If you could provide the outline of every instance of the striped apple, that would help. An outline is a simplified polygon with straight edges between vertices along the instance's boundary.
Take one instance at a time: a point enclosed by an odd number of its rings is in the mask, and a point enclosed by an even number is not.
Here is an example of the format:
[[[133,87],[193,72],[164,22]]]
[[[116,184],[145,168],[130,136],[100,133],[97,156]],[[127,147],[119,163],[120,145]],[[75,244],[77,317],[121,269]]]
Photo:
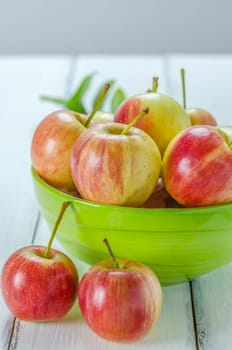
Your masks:
[[[101,203],[128,206],[139,206],[145,202],[152,192],[160,175],[161,167],[161,156],[158,148],[154,141],[143,131],[133,127],[129,128],[125,134],[122,134],[123,130],[128,129],[128,125],[113,123],[96,124],[84,132],[76,141],[72,149],[71,156],[71,171],[74,182],[81,196],[85,199]]]
[[[75,141],[85,129],[80,120],[80,117],[78,113],[68,110],[58,110],[45,117],[39,124],[34,132],[31,144],[31,155],[32,165],[40,176],[49,184],[63,191],[75,193],[75,186],[71,177],[70,164],[70,156],[72,147]]]
[[[80,283],[78,293],[78,300],[82,314],[87,323],[96,334],[105,339],[116,342],[133,342],[137,341],[145,336],[157,322],[161,310],[162,302],[162,292],[160,283],[153,271],[143,264],[138,262],[124,259],[117,259],[118,266],[116,268],[110,259],[97,263],[86,272]]]
[[[154,78],[153,89],[145,93],[133,96],[124,101],[119,107],[115,113],[114,121],[127,124],[131,122],[136,115],[142,111],[146,105],[149,109],[149,113],[134,125],[147,133],[148,133],[157,144],[161,154],[163,154],[168,144],[174,136],[187,127],[191,126],[189,117],[184,109],[179,103],[169,96],[162,94],[156,92],[158,86],[158,82],[157,78]]]
[[[77,195],[75,186],[71,175],[70,166],[70,156],[72,147],[75,141],[79,136],[91,123],[97,116],[96,122],[100,120],[109,120],[112,118],[111,114],[98,111],[110,87],[110,84],[106,83],[103,88],[91,113],[87,116],[67,109],[55,111],[44,118],[37,127],[34,133],[31,144],[31,157],[32,165],[40,176],[50,185],[62,191],[75,195]]]
[[[184,206],[193,207],[219,204],[232,202],[232,143],[231,130],[225,127],[223,128],[203,125],[193,126],[181,132],[171,141],[164,154],[162,168],[162,175],[165,187],[170,194],[176,201]]]

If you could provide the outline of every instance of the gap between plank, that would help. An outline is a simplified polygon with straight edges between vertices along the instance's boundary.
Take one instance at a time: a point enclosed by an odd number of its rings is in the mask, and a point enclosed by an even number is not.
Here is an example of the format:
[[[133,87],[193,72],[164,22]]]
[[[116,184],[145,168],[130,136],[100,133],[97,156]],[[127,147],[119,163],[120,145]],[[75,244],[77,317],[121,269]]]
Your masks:
[[[193,282],[191,281],[189,282],[190,296],[191,298],[192,314],[194,328],[195,338],[196,350],[202,350],[200,343],[199,345],[198,331],[197,320],[195,307],[194,298],[194,293]]]

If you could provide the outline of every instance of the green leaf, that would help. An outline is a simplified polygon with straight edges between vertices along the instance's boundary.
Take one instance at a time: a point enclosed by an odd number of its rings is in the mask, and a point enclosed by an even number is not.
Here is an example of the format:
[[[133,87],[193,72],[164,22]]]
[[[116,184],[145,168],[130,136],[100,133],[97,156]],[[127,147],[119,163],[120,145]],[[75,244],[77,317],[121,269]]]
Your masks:
[[[85,76],[81,82],[72,96],[68,99],[52,96],[43,95],[39,97],[43,101],[48,101],[60,105],[64,107],[80,113],[87,114],[89,113],[84,106],[83,99],[85,95],[88,90],[96,71]],[[126,96],[124,92],[120,87],[114,93],[111,99],[111,110],[113,113],[124,100],[125,100]],[[93,110],[104,87],[106,83],[103,83],[97,90],[94,97],[92,106],[92,110]],[[112,87],[115,83],[114,79],[106,81]],[[107,97],[102,104],[100,108],[101,110],[104,105],[107,99]]]
[[[66,100],[58,97],[49,96],[45,95],[41,95],[40,98],[40,100],[45,101],[54,102],[52,103],[58,104],[64,106],[66,105]]]
[[[75,104],[71,103],[71,104],[67,101],[66,100],[65,106],[66,108],[79,113],[87,114],[87,110],[86,109],[81,101],[76,101],[76,103]]]
[[[112,113],[114,113],[122,102],[126,99],[126,96],[124,92],[121,88],[118,88],[114,93],[111,100],[111,109]]]
[[[96,73],[95,72],[88,75],[83,79],[73,95],[72,94],[71,98],[66,101],[66,107],[74,111],[76,111],[82,113],[87,113],[82,101],[84,96],[88,89],[93,78]]]
[[[93,110],[99,98],[106,83],[110,84],[110,88],[115,84],[115,80],[110,80],[105,82],[99,87],[99,89],[97,91],[93,100],[92,107]],[[105,99],[100,108],[101,111],[106,101],[106,99]]]

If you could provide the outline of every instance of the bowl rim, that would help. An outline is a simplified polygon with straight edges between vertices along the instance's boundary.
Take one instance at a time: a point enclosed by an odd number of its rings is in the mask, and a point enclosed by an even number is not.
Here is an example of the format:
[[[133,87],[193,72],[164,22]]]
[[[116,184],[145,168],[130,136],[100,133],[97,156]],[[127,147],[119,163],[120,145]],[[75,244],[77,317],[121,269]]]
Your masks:
[[[152,212],[156,211],[161,213],[162,212],[173,212],[177,213],[190,212],[196,213],[206,211],[204,212],[213,211],[217,211],[218,209],[222,210],[231,207],[232,210],[232,202],[208,206],[191,207],[169,208],[144,208],[140,207],[120,206],[109,204],[105,204],[92,201],[83,199],[70,194],[60,190],[52,186],[40,177],[35,168],[31,164],[31,172],[33,180],[35,181],[46,190],[57,195],[57,196],[64,197],[75,203],[79,203],[98,208],[104,208],[108,209],[110,208],[115,209],[119,209],[123,208],[129,212],[134,212],[139,210],[140,213],[145,212]]]

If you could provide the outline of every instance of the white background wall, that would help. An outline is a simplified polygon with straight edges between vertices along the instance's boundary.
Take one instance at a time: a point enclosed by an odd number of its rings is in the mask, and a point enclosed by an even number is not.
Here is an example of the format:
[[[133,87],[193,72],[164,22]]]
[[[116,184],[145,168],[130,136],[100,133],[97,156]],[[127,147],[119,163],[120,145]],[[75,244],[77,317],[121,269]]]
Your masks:
[[[232,52],[232,1],[228,0],[158,0],[66,0],[0,0],[0,54],[29,53],[171,53],[225,53]]]

